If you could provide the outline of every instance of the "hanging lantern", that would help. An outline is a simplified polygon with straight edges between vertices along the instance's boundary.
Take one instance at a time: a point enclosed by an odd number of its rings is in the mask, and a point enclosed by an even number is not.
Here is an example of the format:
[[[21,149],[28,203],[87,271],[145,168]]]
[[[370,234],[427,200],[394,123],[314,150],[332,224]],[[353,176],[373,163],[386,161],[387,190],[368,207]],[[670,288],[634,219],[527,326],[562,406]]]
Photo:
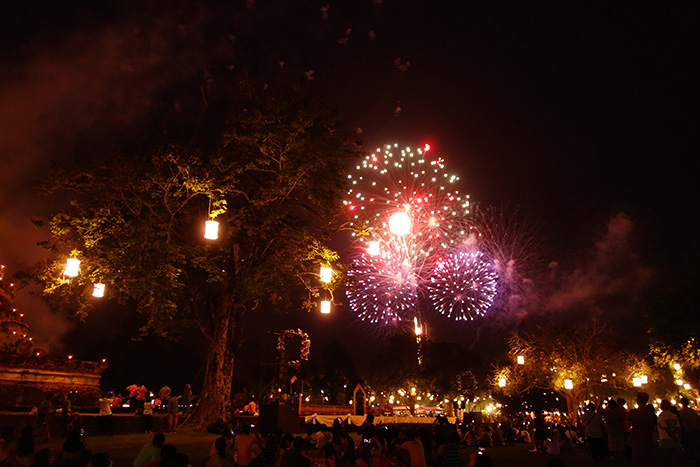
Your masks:
[[[320,310],[322,314],[330,314],[331,312],[331,302],[326,300],[322,301],[321,302],[321,306]]]
[[[573,388],[573,384],[572,380],[568,379],[565,379],[564,382],[564,388],[568,390],[574,389]]]
[[[323,266],[321,266],[320,271],[320,280],[323,282],[327,283],[331,282],[332,278],[332,274],[333,270],[330,268]]]
[[[92,296],[95,297],[99,298],[104,297],[105,288],[105,284],[101,283],[95,283],[94,286]]]
[[[68,277],[76,277],[79,272],[79,266],[81,261],[75,258],[68,258],[66,264],[66,266],[64,271],[64,275]]]
[[[367,252],[369,255],[374,256],[378,255],[380,252],[380,248],[379,241],[370,241],[368,245]]]
[[[506,386],[506,379],[505,377],[501,377],[500,379],[499,377],[498,383],[499,387],[503,388],[504,387]]]
[[[642,384],[647,384],[648,382],[648,376],[646,375],[641,375],[640,379],[641,379]]]
[[[520,355],[518,355],[516,359],[517,360],[517,364],[522,365],[525,363],[524,356]]]
[[[209,220],[205,222],[205,231],[204,238],[212,240],[218,239],[218,231],[219,223],[214,220]]]
[[[636,387],[641,387],[642,385],[642,381],[640,377],[634,377],[633,380],[633,386]]]
[[[406,212],[395,212],[389,219],[389,228],[391,232],[398,236],[403,236],[409,233],[411,226],[411,222],[410,218]]]

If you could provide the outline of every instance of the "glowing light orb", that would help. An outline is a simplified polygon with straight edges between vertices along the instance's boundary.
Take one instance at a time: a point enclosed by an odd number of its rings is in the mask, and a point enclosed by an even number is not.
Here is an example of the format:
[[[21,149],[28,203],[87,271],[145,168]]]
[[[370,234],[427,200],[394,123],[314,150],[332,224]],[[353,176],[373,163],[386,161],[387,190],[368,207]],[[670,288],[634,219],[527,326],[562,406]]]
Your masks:
[[[205,231],[204,238],[207,239],[214,240],[218,239],[218,233],[219,223],[214,220],[209,220],[205,222]]]
[[[633,380],[633,386],[636,387],[641,387],[642,385],[642,383],[641,378],[637,377],[634,377]]]
[[[506,378],[501,377],[500,379],[499,377],[498,383],[499,387],[503,388],[504,387],[506,386]]]
[[[99,298],[104,297],[105,289],[105,284],[101,283],[95,283],[93,287],[93,289],[92,296],[95,297]]]
[[[483,316],[491,306],[496,295],[497,276],[490,265],[484,258],[482,252],[475,252],[461,251],[449,254],[442,260],[438,261],[428,284],[428,295],[436,310],[445,316],[459,320],[471,320],[478,316]]]
[[[573,388],[573,383],[571,379],[565,379],[564,382],[564,388],[568,390],[574,389]]]
[[[63,274],[68,277],[74,277],[78,276],[79,272],[79,268],[81,261],[75,258],[68,258],[66,264]]]
[[[390,216],[389,221],[389,227],[390,231],[396,235],[401,236],[407,235],[411,229],[411,220],[407,213],[403,212],[397,212]]]
[[[525,363],[524,356],[520,355],[518,355],[517,358],[517,364],[522,365]]]

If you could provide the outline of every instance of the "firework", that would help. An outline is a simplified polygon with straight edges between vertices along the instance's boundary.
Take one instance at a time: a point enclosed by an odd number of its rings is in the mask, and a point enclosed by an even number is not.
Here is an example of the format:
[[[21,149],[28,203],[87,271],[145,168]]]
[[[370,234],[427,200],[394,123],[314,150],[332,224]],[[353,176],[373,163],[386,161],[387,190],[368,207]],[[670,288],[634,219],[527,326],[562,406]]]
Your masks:
[[[494,271],[492,266],[479,251],[458,251],[447,255],[441,260],[437,262],[428,286],[428,295],[435,309],[443,315],[458,320],[471,320],[478,316],[483,316],[491,306],[496,295],[497,275]]]
[[[353,261],[354,268],[348,274],[353,281],[352,285],[348,288],[347,293],[351,307],[362,321],[382,324],[394,328],[398,328],[416,308],[418,296],[417,292],[419,280],[412,265],[397,255],[372,256],[364,253]]]
[[[422,149],[400,148],[395,144],[386,146],[367,156],[348,176],[349,189],[348,196],[343,202],[349,212],[354,228],[366,234],[366,241],[373,240],[377,232],[388,229],[391,216],[397,213],[405,213],[410,220],[410,229],[406,236],[417,251],[426,256],[437,249],[450,248],[465,231],[454,227],[469,211],[469,196],[461,194],[456,187],[459,177],[446,173],[443,158],[429,158]]]

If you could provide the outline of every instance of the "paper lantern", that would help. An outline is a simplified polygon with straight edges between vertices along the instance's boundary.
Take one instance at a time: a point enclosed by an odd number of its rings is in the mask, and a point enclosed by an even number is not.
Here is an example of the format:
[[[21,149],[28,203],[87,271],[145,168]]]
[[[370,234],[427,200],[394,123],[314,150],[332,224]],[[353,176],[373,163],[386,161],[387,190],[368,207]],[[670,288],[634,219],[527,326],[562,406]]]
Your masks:
[[[330,314],[331,312],[331,302],[326,300],[322,301],[321,300],[321,305],[320,310],[322,314]]]
[[[332,278],[332,269],[324,266],[321,266],[320,271],[320,280],[323,282],[327,283],[331,282]]]
[[[204,238],[212,240],[218,239],[218,231],[219,223],[213,220],[209,220],[205,222],[205,231]]]
[[[518,355],[517,358],[517,364],[522,365],[525,363],[524,356],[520,355]]]
[[[642,382],[641,378],[637,377],[634,377],[633,380],[633,386],[636,387],[640,387],[642,386]]]
[[[500,388],[501,386],[501,388],[506,386],[506,378],[502,377],[500,379],[499,377],[498,384]]]
[[[640,379],[641,379],[642,384],[647,384],[648,382],[648,376],[646,375],[641,375]]]
[[[66,266],[64,271],[64,275],[68,277],[76,277],[79,272],[79,266],[81,261],[75,258],[68,258],[66,264]]]
[[[568,390],[574,389],[573,388],[573,384],[572,380],[568,379],[565,379],[564,382],[564,388]]]
[[[105,284],[101,283],[95,283],[94,286],[92,296],[95,297],[99,298],[104,297],[105,289]]]
[[[374,256],[378,255],[380,252],[380,248],[379,241],[370,241],[368,245],[368,247],[367,251],[369,255]]]
[[[397,212],[392,215],[389,219],[389,227],[391,232],[398,236],[403,236],[409,233],[411,226],[411,222],[410,218],[407,213],[403,212]]]

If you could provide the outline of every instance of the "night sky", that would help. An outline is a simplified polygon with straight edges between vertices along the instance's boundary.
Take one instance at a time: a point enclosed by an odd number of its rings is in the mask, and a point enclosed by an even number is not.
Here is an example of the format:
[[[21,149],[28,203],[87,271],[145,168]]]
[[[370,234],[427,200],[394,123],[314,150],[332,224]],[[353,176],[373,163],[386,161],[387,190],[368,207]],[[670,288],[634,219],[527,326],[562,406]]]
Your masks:
[[[182,122],[198,113],[198,92],[211,73],[213,83],[245,66],[272,86],[295,82],[337,108],[346,129],[356,132],[367,150],[392,142],[415,147],[428,142],[445,159],[449,171],[461,175],[464,189],[476,203],[516,209],[537,228],[543,265],[558,269],[558,287],[536,307],[538,313],[555,313],[575,302],[608,318],[635,321],[646,292],[680,271],[695,240],[697,127],[698,123],[698,3],[613,5],[608,2],[568,3],[546,8],[529,2],[411,1],[390,0],[332,1],[91,2],[85,1],[7,1],[0,5],[0,259],[11,272],[28,267],[46,254],[34,245],[47,234],[34,229],[29,221],[46,213],[56,201],[35,196],[34,183],[44,177],[53,162],[88,164],[145,137],[165,122]],[[156,360],[164,375],[178,367],[183,347],[159,342],[130,343],[124,339],[138,327],[138,318],[106,305],[84,324],[74,323],[21,293],[18,300],[38,344],[53,351],[116,362],[105,376],[128,385],[123,363],[141,358],[146,363],[135,378],[146,379]],[[252,354],[274,359],[274,338],[267,330],[301,326],[312,335],[312,353],[333,337],[341,340],[359,360],[368,358],[372,333],[353,321],[349,308],[323,318],[301,312],[280,319],[262,311],[264,321],[251,315],[241,361]],[[445,320],[433,322],[433,337],[474,344],[477,325],[451,326]],[[174,378],[178,384],[195,378],[200,363],[192,362]],[[501,316],[498,330],[514,326],[522,317]]]

